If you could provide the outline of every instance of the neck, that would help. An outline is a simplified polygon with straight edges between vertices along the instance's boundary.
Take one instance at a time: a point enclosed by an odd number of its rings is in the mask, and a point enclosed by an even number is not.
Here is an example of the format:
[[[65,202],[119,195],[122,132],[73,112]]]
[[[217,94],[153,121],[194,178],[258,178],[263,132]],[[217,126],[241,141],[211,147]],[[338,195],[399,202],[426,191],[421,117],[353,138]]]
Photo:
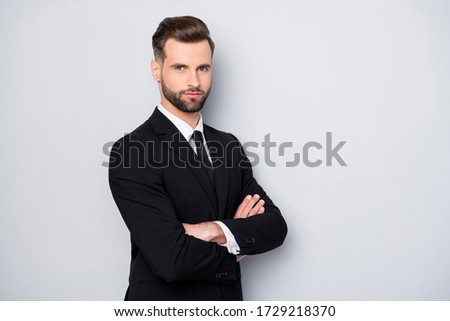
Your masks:
[[[197,125],[200,117],[200,112],[194,112],[192,113],[184,112],[175,107],[174,105],[167,100],[166,99],[162,99],[161,104],[163,107],[171,113],[187,123],[188,124],[194,129]]]

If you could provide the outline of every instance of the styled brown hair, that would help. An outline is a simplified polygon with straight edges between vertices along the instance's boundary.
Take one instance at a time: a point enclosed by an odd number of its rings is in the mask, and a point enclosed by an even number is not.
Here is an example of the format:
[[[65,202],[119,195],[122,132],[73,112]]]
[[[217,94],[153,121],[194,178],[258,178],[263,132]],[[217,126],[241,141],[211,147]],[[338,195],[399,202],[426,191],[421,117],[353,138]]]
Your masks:
[[[174,39],[178,41],[192,43],[207,40],[213,54],[215,46],[213,41],[210,37],[209,31],[205,23],[201,20],[192,16],[180,16],[176,17],[168,17],[161,21],[152,38],[152,43],[155,60],[162,62],[166,58],[166,54],[164,50],[164,47],[168,39]]]

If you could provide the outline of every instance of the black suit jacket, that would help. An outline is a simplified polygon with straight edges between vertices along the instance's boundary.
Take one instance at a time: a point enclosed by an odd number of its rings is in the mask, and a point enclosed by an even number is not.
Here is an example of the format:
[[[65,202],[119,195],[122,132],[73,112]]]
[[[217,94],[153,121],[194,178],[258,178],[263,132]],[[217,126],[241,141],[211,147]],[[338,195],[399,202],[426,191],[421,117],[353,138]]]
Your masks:
[[[117,141],[111,150],[109,176],[110,186],[114,199],[131,234],[132,253],[130,274],[126,300],[242,300],[239,265],[235,256],[228,253],[227,248],[186,235],[182,223],[195,223],[219,220],[228,226],[240,247],[242,255],[266,252],[282,244],[287,232],[286,224],[278,209],[253,177],[251,167],[238,140],[232,135],[217,130],[205,125],[204,133],[214,165],[214,183],[210,179],[205,169],[200,167],[194,152],[177,128],[156,108],[151,117],[137,129]],[[265,201],[265,213],[245,219],[232,219],[237,208],[247,194],[259,194]]]

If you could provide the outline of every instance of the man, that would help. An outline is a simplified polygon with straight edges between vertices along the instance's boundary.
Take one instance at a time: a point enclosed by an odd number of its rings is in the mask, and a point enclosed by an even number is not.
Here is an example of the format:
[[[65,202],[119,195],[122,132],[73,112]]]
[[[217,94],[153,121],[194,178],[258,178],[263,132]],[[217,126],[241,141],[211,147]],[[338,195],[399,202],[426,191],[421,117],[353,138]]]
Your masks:
[[[161,101],[149,119],[138,128],[115,143],[110,154],[110,185],[114,199],[131,234],[132,252],[131,268],[126,300],[242,300],[239,261],[247,255],[262,253],[281,245],[287,233],[287,227],[278,209],[253,177],[251,167],[238,140],[232,135],[217,130],[204,124],[200,112],[210,92],[212,76],[212,60],[214,45],[206,25],[196,17],[184,16],[163,19],[153,37],[154,59],[151,64],[151,71],[159,86]]]

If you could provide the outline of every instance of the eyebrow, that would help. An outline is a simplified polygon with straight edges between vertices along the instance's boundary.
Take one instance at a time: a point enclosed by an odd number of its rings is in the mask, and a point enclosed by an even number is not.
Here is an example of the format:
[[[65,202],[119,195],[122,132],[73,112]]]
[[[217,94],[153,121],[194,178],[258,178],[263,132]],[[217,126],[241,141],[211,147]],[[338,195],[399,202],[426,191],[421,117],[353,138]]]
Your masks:
[[[197,67],[198,68],[206,68],[204,67],[208,68],[211,68],[211,64],[203,64]]]
[[[170,65],[170,67],[174,67],[181,66],[186,67],[186,65],[181,63],[174,63]]]
[[[174,63],[169,66],[171,67],[175,67],[179,66],[184,67],[189,67],[185,64],[181,63]],[[203,67],[211,68],[211,64],[202,64],[197,67],[198,68],[203,68],[201,67],[205,68]]]

